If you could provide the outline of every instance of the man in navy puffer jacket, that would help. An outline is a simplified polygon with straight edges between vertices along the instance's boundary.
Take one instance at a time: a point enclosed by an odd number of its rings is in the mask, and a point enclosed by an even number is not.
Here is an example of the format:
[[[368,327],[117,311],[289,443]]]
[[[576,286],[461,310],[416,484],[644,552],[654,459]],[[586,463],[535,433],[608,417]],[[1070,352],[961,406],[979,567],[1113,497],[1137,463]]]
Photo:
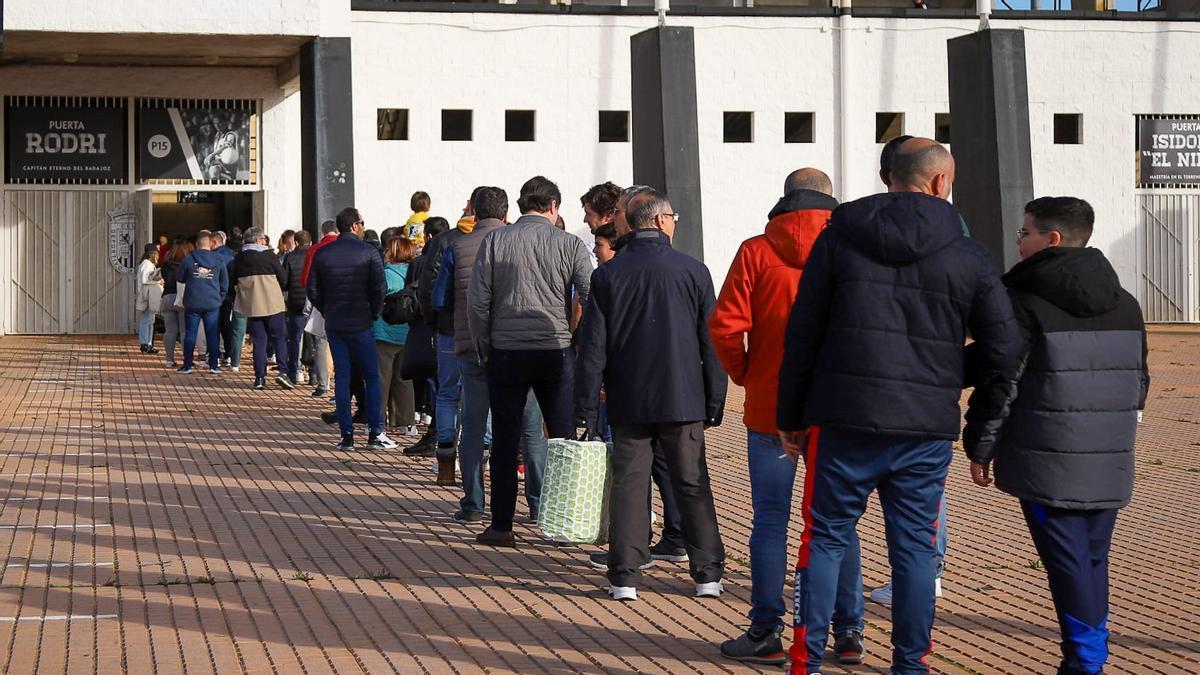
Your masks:
[[[397,447],[383,432],[380,373],[373,331],[374,320],[381,315],[386,289],[382,260],[376,248],[362,241],[364,224],[358,210],[346,207],[337,216],[338,239],[320,249],[314,256],[307,282],[307,294],[314,307],[322,314],[335,368],[335,398],[341,437],[337,449],[348,450],[353,449],[353,419],[351,409],[351,363],[359,369],[365,381],[365,404],[369,433],[368,448],[388,449]]]
[[[954,440],[960,434],[960,399],[964,381],[964,344],[968,330],[980,347],[980,402],[1003,401],[1005,396],[986,391],[1005,387],[1003,375],[1016,354],[1019,340],[1011,306],[983,245],[962,236],[960,214],[947,202],[954,176],[954,161],[944,147],[929,139],[914,138],[902,145],[892,165],[892,193],[864,198],[839,207],[811,252],[787,328],[778,402],[777,425],[789,454],[807,453],[807,473],[803,503],[804,533],[796,575],[792,673],[820,673],[841,561],[847,542],[873,491],[878,488],[888,532],[889,554],[893,568],[893,674],[926,673],[935,599],[935,526]]]

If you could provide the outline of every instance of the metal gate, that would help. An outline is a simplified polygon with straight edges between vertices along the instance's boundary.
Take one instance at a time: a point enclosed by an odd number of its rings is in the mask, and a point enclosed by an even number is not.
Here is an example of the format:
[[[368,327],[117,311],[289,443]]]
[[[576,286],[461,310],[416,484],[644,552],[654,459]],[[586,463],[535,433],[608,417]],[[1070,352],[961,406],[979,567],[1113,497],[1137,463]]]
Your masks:
[[[8,278],[8,292],[0,294],[4,306],[5,332],[19,334],[90,333],[131,333],[134,325],[135,273],[142,246],[150,238],[150,192],[115,191],[8,190],[4,191],[2,231],[0,235],[0,274]]]
[[[1137,193],[1137,220],[1139,269],[1138,298],[1147,322],[1200,322],[1200,191],[1156,190]]]

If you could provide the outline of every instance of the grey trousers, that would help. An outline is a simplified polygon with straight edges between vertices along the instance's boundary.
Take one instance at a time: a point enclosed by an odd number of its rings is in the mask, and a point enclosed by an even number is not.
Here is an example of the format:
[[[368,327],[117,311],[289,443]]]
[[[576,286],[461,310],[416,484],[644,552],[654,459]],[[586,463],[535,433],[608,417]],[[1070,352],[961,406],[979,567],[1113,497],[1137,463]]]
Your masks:
[[[684,543],[689,555],[690,574],[697,584],[722,580],[725,554],[719,531],[705,456],[704,428],[700,422],[643,425],[613,425],[612,479],[610,513],[610,541],[607,576],[612,586],[635,586],[640,578],[640,565],[650,558],[649,545],[650,534],[646,508],[655,440],[666,456],[672,488],[681,516]]]
[[[327,337],[312,335],[315,355],[313,371],[315,376],[315,381],[310,383],[316,388],[323,389],[329,389],[330,380],[329,375],[329,349]]]
[[[407,427],[413,425],[415,416],[415,396],[412,382],[401,378],[401,364],[404,352],[404,346],[383,341],[375,340],[378,354],[381,386],[381,395],[385,424],[390,427]]]

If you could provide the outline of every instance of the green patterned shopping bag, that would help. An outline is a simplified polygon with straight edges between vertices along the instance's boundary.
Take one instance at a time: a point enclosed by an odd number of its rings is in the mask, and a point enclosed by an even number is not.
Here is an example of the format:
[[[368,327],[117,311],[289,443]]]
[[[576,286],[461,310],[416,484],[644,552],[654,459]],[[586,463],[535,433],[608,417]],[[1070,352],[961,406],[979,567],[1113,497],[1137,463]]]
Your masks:
[[[609,451],[603,441],[579,441],[550,438],[539,509],[539,526],[546,538],[556,542],[588,544],[604,543],[607,539],[608,517],[607,511],[610,475]]]

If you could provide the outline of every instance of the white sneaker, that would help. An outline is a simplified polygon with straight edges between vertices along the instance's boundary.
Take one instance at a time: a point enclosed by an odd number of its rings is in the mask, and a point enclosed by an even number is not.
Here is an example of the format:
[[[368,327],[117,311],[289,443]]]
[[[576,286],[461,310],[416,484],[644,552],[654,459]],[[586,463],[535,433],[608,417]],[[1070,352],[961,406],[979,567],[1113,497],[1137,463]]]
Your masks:
[[[378,435],[370,436],[367,448],[374,449],[394,449],[398,447],[397,443],[389,438],[386,434],[381,432]]]
[[[429,426],[433,420],[431,416],[427,414],[420,414],[420,423]]]
[[[632,601],[637,599],[636,588],[624,586],[619,587],[615,586],[609,586],[608,594],[612,599],[620,601]]]
[[[405,436],[419,436],[420,433],[416,426],[410,424],[405,430],[403,434]]]
[[[235,373],[238,373],[240,370],[239,366],[230,366],[230,370]]]
[[[888,582],[887,584],[872,590],[869,597],[871,601],[880,604],[890,606],[892,603],[893,594],[892,583]],[[935,598],[942,598],[942,590],[941,577],[935,578]]]
[[[695,597],[704,597],[719,598],[723,591],[723,584],[719,581],[702,583],[696,585]]]

